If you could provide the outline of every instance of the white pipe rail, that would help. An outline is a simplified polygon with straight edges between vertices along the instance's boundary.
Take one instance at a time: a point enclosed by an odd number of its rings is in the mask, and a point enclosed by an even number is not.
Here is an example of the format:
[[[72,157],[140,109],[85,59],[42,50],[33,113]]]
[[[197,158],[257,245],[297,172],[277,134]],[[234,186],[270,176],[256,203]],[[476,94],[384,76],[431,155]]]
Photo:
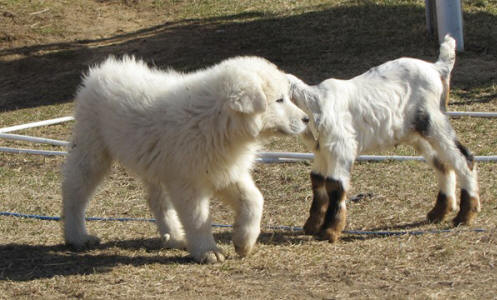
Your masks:
[[[258,152],[258,158],[260,162],[293,162],[310,160],[314,160],[314,154],[310,153],[304,153],[282,152]],[[387,161],[391,160],[396,161],[424,161],[424,158],[421,156],[411,156],[389,155],[382,156],[374,155],[362,155],[356,158],[357,161]],[[497,161],[497,156],[474,156],[475,161],[487,162],[492,161]]]
[[[73,120],[75,119],[72,117],[65,117],[37,122],[29,123],[0,129],[0,138],[25,141],[36,143],[50,144],[57,146],[67,146],[70,142],[52,139],[42,138],[23,135],[12,134],[4,133],[5,132],[10,132],[23,129],[36,127],[40,126],[56,124]],[[488,118],[497,117],[497,113],[487,112],[448,112],[447,115],[454,117],[461,117],[468,116],[475,117]]]
[[[74,117],[70,116],[63,117],[36,122],[24,124],[8,127],[0,128],[0,133],[6,133],[19,130],[36,127],[56,124],[74,120]],[[463,116],[474,117],[479,117],[488,118],[497,117],[497,113],[493,112],[459,112],[454,111],[450,112],[447,112],[447,115],[457,117]]]
[[[67,155],[67,152],[61,151],[52,151],[44,150],[26,149],[18,148],[4,147],[0,147],[0,152],[4,152],[18,154],[32,154],[36,155],[55,156],[62,156]]]
[[[493,112],[461,112],[453,111],[451,112],[447,112],[447,115],[454,117],[461,117],[466,116],[470,117],[489,118],[493,118],[497,117],[497,113]]]
[[[292,162],[309,161],[314,159],[314,154],[310,153],[277,152],[259,152],[258,155],[257,162],[266,163],[275,163]],[[355,160],[360,161],[424,161],[424,158],[420,156],[410,156],[388,155],[383,156],[373,155],[361,155]],[[67,155],[67,152],[29,149],[16,148],[4,147],[0,147],[0,152],[23,154],[21,153],[29,154],[53,156],[63,156]],[[474,156],[475,161],[484,162],[492,162],[497,161],[497,157],[495,154],[490,156]]]
[[[0,138],[2,138],[14,140],[26,141],[36,143],[48,144],[58,146],[66,146],[70,143],[69,142],[52,139],[36,137],[14,134],[4,133],[0,133]]]
[[[70,116],[66,116],[68,117],[64,117],[36,122],[35,122],[23,124],[9,127],[0,128],[0,133],[6,133],[20,130],[25,129],[43,126],[56,124],[74,120],[74,117]]]
[[[69,142],[64,141],[13,134],[7,134],[7,132],[61,123],[74,120],[72,116],[58,118],[8,127],[0,128],[0,138],[19,140],[40,143],[49,144],[59,146],[67,146]],[[282,162],[295,162],[309,160],[313,160],[315,156],[311,153],[274,152],[259,152],[257,161],[265,163]],[[425,159],[420,156],[407,156],[391,155],[387,156],[367,155],[358,156],[356,161],[386,161],[390,160],[399,161],[407,161],[409,160],[422,161]],[[61,151],[55,151],[28,149],[13,148],[7,147],[0,147],[0,152],[33,154],[44,155],[67,155],[67,152]],[[488,118],[497,117],[497,113],[491,112],[447,112],[447,115],[454,117],[461,117],[463,116]],[[497,161],[497,156],[475,156],[475,160],[485,162]]]

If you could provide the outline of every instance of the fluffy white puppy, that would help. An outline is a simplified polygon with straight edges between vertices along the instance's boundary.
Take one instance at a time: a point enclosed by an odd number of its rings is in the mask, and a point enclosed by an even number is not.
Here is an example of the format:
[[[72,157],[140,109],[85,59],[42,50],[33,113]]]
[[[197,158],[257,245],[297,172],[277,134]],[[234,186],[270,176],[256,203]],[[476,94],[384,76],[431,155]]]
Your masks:
[[[455,172],[461,180],[460,210],[454,221],[454,225],[469,224],[480,209],[477,173],[471,153],[457,140],[456,135],[444,111],[449,94],[450,74],[455,62],[455,41],[447,35],[441,46],[439,59],[435,64],[411,58],[402,58],[385,63],[349,80],[328,79],[315,86],[309,86],[294,76],[288,75],[292,83],[293,97],[297,104],[311,115],[311,122],[307,136],[307,142],[315,154],[311,177],[314,197],[310,212],[310,216],[304,226],[306,234],[317,234],[319,238],[332,242],[338,239],[345,225],[346,216],[345,193],[349,188],[350,174],[354,161],[359,154],[386,148],[403,143],[413,145],[425,158],[438,174],[439,184],[439,192],[435,206],[428,214],[428,220],[432,222],[441,222],[448,212],[457,208],[455,195],[456,183]]]
[[[85,225],[85,210],[92,194],[115,159],[142,178],[148,192],[148,203],[157,222],[159,232],[165,246],[175,248],[187,248],[196,261],[210,263],[223,261],[225,257],[216,244],[212,235],[209,202],[212,197],[220,198],[234,209],[233,242],[237,253],[243,257],[250,253],[259,234],[263,205],[263,197],[255,185],[250,173],[261,138],[277,134],[300,134],[305,128],[308,121],[307,115],[289,100],[289,80],[276,66],[264,59],[256,57],[239,57],[228,59],[209,68],[186,74],[168,70],[151,69],[145,63],[126,57],[120,60],[112,58],[89,70],[76,96],[75,124],[70,152],[64,167],[62,189],[63,198],[64,236],[67,244],[80,248],[98,243],[98,238],[88,234]]]

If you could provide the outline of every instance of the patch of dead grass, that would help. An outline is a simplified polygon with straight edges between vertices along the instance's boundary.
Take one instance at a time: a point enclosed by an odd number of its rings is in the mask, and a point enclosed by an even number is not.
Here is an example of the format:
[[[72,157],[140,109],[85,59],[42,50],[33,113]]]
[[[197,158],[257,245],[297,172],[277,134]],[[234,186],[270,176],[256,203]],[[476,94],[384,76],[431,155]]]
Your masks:
[[[300,233],[267,228],[276,225],[302,226],[308,214],[311,198],[308,163],[289,164],[257,164],[253,175],[265,198],[263,229],[255,254],[245,259],[237,259],[231,243],[231,229],[214,228],[216,241],[232,257],[223,264],[208,266],[194,264],[185,251],[160,249],[154,224],[146,222],[88,222],[88,228],[102,238],[101,246],[84,252],[72,252],[63,246],[59,222],[0,217],[0,298],[199,298],[280,298],[291,299],[314,298],[494,298],[497,281],[497,187],[497,164],[482,162],[479,166],[482,211],[471,228],[485,228],[483,233],[468,232],[462,227],[450,233],[387,237],[345,234],[338,244],[319,242]],[[230,55],[250,53],[268,57],[286,69],[313,83],[331,76],[345,78],[354,76],[383,61],[405,55],[433,60],[437,54],[435,42],[424,36],[423,1],[260,1],[51,1],[3,1],[0,6],[0,127],[70,115],[72,103],[52,104],[69,100],[78,83],[81,70],[110,53],[132,52],[152,59],[159,65],[171,65],[184,69],[200,67]],[[360,162],[354,166],[351,195],[364,193],[369,195],[356,202],[348,201],[348,230],[425,230],[450,228],[450,220],[437,225],[422,223],[437,194],[436,177],[426,164],[419,162]],[[458,55],[450,110],[497,111],[495,67],[497,63],[496,40],[492,34],[497,23],[497,5],[490,1],[464,1],[467,52]],[[43,157],[0,153],[0,210],[34,214],[59,215],[61,199],[59,191],[61,157]],[[150,218],[141,183],[116,164],[88,208],[87,216]],[[477,155],[496,155],[495,119],[460,118],[452,121],[460,140]],[[69,140],[72,122],[48,127],[25,130],[18,133]],[[270,141],[266,147],[270,151],[307,152],[297,138],[278,138]],[[213,222],[230,225],[233,218],[231,211],[212,201]],[[0,140],[0,146],[59,150],[59,147]],[[379,154],[414,155],[410,147],[399,147]]]

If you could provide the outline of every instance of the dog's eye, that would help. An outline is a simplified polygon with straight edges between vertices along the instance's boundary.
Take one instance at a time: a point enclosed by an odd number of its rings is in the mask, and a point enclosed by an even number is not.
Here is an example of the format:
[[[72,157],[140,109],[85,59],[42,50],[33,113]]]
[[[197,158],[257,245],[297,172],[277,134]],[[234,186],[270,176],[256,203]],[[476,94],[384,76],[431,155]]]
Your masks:
[[[277,98],[276,102],[281,103],[285,102],[284,101],[284,99],[282,98],[278,99]]]

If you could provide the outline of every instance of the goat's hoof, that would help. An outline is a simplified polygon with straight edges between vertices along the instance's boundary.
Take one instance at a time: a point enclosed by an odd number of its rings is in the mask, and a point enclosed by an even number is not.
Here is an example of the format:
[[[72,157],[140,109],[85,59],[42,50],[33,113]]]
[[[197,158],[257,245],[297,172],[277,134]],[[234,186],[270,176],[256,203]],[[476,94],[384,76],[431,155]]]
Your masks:
[[[240,257],[245,257],[249,255],[252,251],[253,247],[252,245],[248,245],[244,246],[234,245],[235,251]]]
[[[439,223],[444,221],[447,214],[448,213],[442,212],[442,213],[434,208],[427,214],[427,218],[428,222],[433,223]]]
[[[321,225],[313,219],[309,218],[306,222],[304,226],[303,225],[304,233],[307,235],[315,235],[319,233]]]
[[[325,241],[326,240],[330,242],[330,243],[334,243],[339,240],[341,233],[329,228],[321,231],[316,237],[317,240]]]
[[[453,222],[454,226],[465,225],[471,225],[476,215],[475,213],[468,213],[464,215],[458,214],[453,220]]]

